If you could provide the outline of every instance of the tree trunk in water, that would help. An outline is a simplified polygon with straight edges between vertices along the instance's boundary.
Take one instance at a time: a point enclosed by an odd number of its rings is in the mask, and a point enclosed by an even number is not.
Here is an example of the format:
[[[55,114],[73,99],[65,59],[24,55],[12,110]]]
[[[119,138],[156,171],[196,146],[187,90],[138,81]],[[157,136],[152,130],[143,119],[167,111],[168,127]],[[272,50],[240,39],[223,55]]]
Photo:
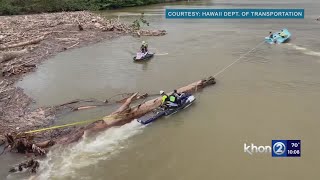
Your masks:
[[[125,103],[114,112],[110,115],[105,117],[101,120],[95,122],[87,126],[78,129],[74,132],[68,135],[57,140],[57,144],[68,144],[77,141],[82,138],[83,134],[89,134],[101,131],[114,126],[118,126],[123,125],[130,122],[136,118],[138,118],[152,111],[161,105],[161,97],[156,98],[143,103],[135,107],[131,108],[130,107],[131,102],[136,99],[138,93],[136,93],[126,100]],[[210,76],[206,79],[201,80],[188,85],[177,90],[178,92],[182,93],[188,93],[195,92],[209,85],[215,84],[215,78]]]

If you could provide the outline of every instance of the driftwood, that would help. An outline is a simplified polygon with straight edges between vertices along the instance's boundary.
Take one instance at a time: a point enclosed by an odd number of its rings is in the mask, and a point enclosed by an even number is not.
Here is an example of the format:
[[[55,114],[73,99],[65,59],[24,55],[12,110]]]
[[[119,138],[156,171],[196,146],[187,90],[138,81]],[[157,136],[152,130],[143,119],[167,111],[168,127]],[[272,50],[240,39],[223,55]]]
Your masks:
[[[32,44],[36,44],[40,42],[45,39],[45,36],[42,36],[35,39],[31,39],[31,40],[19,43],[10,45],[6,45],[0,46],[0,50],[4,50],[6,49],[13,48],[17,47],[30,45]]]
[[[162,36],[167,34],[168,33],[164,30],[139,30],[137,32],[136,30],[136,34],[140,37],[141,36]]]
[[[99,106],[95,105],[93,106],[84,106],[78,107],[73,109],[73,111],[76,111],[81,110],[95,108]]]
[[[44,109],[28,110],[31,99],[20,90],[22,89],[14,87],[14,83],[20,78],[23,73],[33,71],[38,63],[66,49],[74,48],[79,46],[83,46],[89,43],[97,42],[107,38],[115,37],[119,34],[126,34],[135,35],[137,31],[129,25],[122,23],[118,20],[106,19],[99,16],[93,13],[77,11],[78,12],[44,13],[32,15],[14,16],[0,16],[0,23],[1,28],[0,37],[0,118],[3,120],[0,127],[1,134],[3,134],[17,130],[23,132],[30,129],[44,127],[52,124],[54,116],[59,112],[65,112],[65,110],[78,110],[91,108],[111,103],[110,99],[105,102],[99,102],[90,106],[86,104],[75,104],[58,107],[49,107]],[[42,153],[41,149],[55,144],[51,141],[41,142],[50,138],[58,142],[62,142],[58,138],[70,131],[70,139],[83,129],[93,127],[97,124],[105,122],[102,120],[76,131],[74,127],[61,130],[61,132],[55,130],[42,132],[44,135],[35,140],[42,143],[38,143],[24,138],[14,138],[14,142],[10,145],[6,144],[7,150],[19,151],[21,153]],[[163,35],[163,31],[156,31],[150,30],[150,34],[146,30],[143,34]],[[131,98],[131,102],[136,99],[141,99],[148,96],[138,95]],[[117,102],[125,102],[129,98],[125,98]],[[116,33],[107,33],[103,31],[113,31]],[[0,145],[4,142],[0,140]]]
[[[125,101],[123,105],[110,115],[105,117],[101,120],[95,122],[85,127],[80,128],[74,132],[62,138],[58,139],[56,143],[61,144],[68,144],[77,141],[82,138],[83,135],[101,131],[114,126],[118,126],[123,125],[130,122],[136,118],[138,118],[152,111],[161,105],[161,97],[156,98],[143,103],[135,107],[131,108],[130,106],[131,102],[137,98],[137,93],[135,93]],[[176,90],[179,92],[185,92],[183,93],[190,92],[194,92],[205,87],[209,85],[215,84],[215,80],[214,77],[208,77],[208,78],[193,83]]]
[[[66,48],[67,49],[68,49],[72,48],[76,46],[81,42],[78,42],[74,44],[73,45]]]
[[[22,49],[24,50],[16,51],[9,51],[0,53],[0,62],[3,62],[8,61],[15,58],[22,56],[28,52],[28,50],[26,49]]]
[[[135,96],[133,100],[142,99],[144,99],[151,96],[152,95],[150,95],[146,93],[144,94]],[[126,102],[127,99],[131,97],[128,97],[117,101],[115,102],[117,103],[122,103]],[[134,94],[133,92],[132,95]]]
[[[18,153],[26,154],[28,153],[32,153],[36,155],[43,156],[46,154],[46,150],[44,148],[55,145],[54,144],[54,142],[50,140],[42,142],[37,143],[33,141],[33,137],[31,136],[21,136],[15,133],[11,134],[12,133],[9,133],[5,135],[6,141],[6,145],[4,148],[3,152],[0,153],[0,155],[1,155],[9,151],[11,151],[9,152],[15,151]]]
[[[23,171],[25,169],[29,169],[32,173],[36,173],[36,171],[39,167],[39,162],[33,159],[32,159],[21,163],[15,167],[12,168],[8,171],[10,172],[14,173],[12,172]]]
[[[147,97],[145,93],[144,96],[139,96],[138,93],[134,93],[128,98],[124,98],[125,102],[115,111],[108,116],[105,116],[104,118],[86,126],[76,129],[70,133],[58,138],[54,141],[50,140],[42,142],[34,142],[34,137],[32,136],[21,134],[6,134],[5,138],[7,146],[4,148],[4,152],[11,151],[15,151],[19,153],[27,154],[31,153],[37,156],[37,155],[44,156],[48,151],[44,149],[57,144],[67,144],[78,141],[82,138],[84,134],[89,134],[96,133],[100,131],[105,130],[111,127],[123,125],[152,111],[157,108],[161,105],[161,97],[156,98],[140,104],[134,107],[130,107],[130,105],[133,101],[138,99]],[[211,76],[207,78],[193,83],[176,90],[180,93],[188,93],[195,92],[207,86],[215,84],[215,78]],[[13,167],[10,172],[22,171],[23,169],[27,169],[34,173],[35,173],[39,166],[38,162],[32,159],[31,160],[21,163],[16,167]],[[66,104],[71,104],[77,101],[73,101]]]
[[[103,33],[106,31],[113,31],[122,34],[153,36],[159,36],[167,34],[164,30],[136,30],[131,25],[123,23],[116,19],[106,19],[95,14],[94,13],[77,11],[78,12],[45,13],[33,15],[19,16],[6,16],[0,17],[1,30],[0,34],[0,68],[2,72],[0,76],[9,77],[14,75],[18,75],[32,71],[37,63],[42,59],[45,59],[59,52],[77,47],[82,46],[88,42],[96,42],[104,38],[112,37],[117,35],[113,34],[107,35],[109,33]],[[35,65],[19,65],[31,59]],[[25,53],[25,49],[19,53],[20,47],[27,48],[30,53]],[[1,63],[2,61],[15,61],[11,63]],[[45,39],[46,43],[39,43]],[[8,50],[14,50],[18,52],[11,52]]]
[[[125,98],[124,98],[120,100],[115,101],[113,102],[109,100],[112,98],[112,96],[110,99],[106,99],[101,105],[101,101],[100,104],[94,105],[79,106],[79,107],[72,108],[72,111],[76,111],[81,110],[90,109],[103,106],[109,105],[113,103],[122,103],[126,102],[127,99],[131,97],[130,96]],[[143,99],[152,96],[146,93],[143,93],[145,94],[134,96],[136,97],[132,100],[136,100]],[[120,95],[128,95],[128,94],[132,95],[135,93],[123,93],[121,94],[117,94]],[[75,103],[79,102],[79,100],[77,101],[71,101]],[[92,100],[91,102],[93,102]]]

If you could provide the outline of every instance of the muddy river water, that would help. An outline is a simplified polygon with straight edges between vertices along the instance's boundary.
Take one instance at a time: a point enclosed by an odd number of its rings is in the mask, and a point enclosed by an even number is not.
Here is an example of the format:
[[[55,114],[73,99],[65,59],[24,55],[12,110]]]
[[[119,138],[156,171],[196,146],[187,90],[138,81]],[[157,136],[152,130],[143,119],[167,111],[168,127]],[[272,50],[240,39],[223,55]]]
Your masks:
[[[165,36],[137,38],[126,36],[103,42],[90,46],[62,53],[40,65],[37,71],[25,77],[17,85],[25,89],[26,93],[36,100],[35,106],[44,106],[57,104],[79,98],[92,98],[103,99],[122,92],[141,92],[156,93],[160,90],[169,91],[205,77],[213,75],[260,43],[269,32],[287,28],[294,35],[289,43],[281,45],[262,44],[253,52],[217,77],[217,84],[204,90],[196,95],[196,103],[181,113],[158,121],[146,127],[141,126],[135,121],[124,126],[108,130],[93,138],[86,138],[77,144],[67,148],[54,149],[41,164],[38,179],[74,179],[147,180],[242,179],[294,179],[319,179],[320,143],[317,139],[320,135],[319,109],[320,101],[320,24],[314,20],[319,14],[320,2],[291,0],[277,1],[255,1],[243,0],[236,3],[228,3],[221,1],[204,1],[193,3],[176,3],[137,7],[102,13],[107,16],[113,16],[129,22],[136,18],[143,11],[152,28],[165,29],[169,33]],[[305,8],[305,19],[297,20],[228,20],[224,19],[190,20],[169,20],[164,18],[164,8],[177,8],[186,6],[208,8]],[[244,152],[244,143],[253,143],[257,145],[271,145],[271,139],[301,139],[301,158],[272,158],[270,154],[260,154],[250,155]],[[148,41],[150,50],[159,54],[145,64],[132,63],[132,58],[139,47],[142,40]],[[107,114],[112,109],[98,108],[100,109],[71,114],[56,121],[60,123],[82,120]],[[8,165],[12,165],[23,157],[7,156],[1,158],[0,175],[9,179],[18,179],[26,177],[24,173],[7,175]]]

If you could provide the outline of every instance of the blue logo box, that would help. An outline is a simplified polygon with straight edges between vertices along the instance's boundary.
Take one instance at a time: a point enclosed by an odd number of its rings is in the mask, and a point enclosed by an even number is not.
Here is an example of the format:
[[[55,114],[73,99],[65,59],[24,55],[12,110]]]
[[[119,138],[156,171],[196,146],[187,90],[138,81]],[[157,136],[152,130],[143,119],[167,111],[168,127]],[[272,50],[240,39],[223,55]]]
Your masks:
[[[301,157],[301,140],[272,140],[272,157]]]
[[[166,18],[171,19],[207,19],[211,18],[216,19],[253,19],[251,18],[258,19],[256,18],[263,19],[304,19],[304,9],[166,9]]]

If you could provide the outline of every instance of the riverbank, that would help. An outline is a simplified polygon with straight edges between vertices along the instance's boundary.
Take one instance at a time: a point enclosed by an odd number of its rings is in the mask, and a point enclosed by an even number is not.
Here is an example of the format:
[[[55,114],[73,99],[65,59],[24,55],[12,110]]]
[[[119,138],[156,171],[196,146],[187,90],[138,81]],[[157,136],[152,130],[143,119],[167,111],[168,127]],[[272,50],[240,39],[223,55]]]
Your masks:
[[[57,110],[66,108],[70,103],[53,107],[47,107],[35,109],[31,109],[30,106],[34,101],[25,94],[21,88],[15,87],[15,83],[23,77],[27,73],[35,71],[38,64],[59,53],[64,51],[89,45],[100,41],[114,38],[122,35],[145,36],[157,36],[167,34],[162,30],[137,30],[127,24],[122,23],[117,20],[105,19],[98,15],[86,11],[76,12],[50,13],[20,16],[4,16],[0,17],[1,28],[0,31],[0,65],[1,69],[0,84],[0,134],[2,135],[6,133],[15,131],[22,132],[33,129],[50,125],[54,122],[55,114]]]
[[[50,12],[73,11],[91,10],[95,11],[100,10],[114,9],[126,7],[140,6],[161,3],[178,1],[180,0],[138,0],[140,1],[132,0],[117,1],[109,0],[96,1],[94,0],[60,0],[42,1],[32,0],[26,1],[22,1],[4,0],[0,2],[0,15],[11,15],[22,14],[37,13]]]

